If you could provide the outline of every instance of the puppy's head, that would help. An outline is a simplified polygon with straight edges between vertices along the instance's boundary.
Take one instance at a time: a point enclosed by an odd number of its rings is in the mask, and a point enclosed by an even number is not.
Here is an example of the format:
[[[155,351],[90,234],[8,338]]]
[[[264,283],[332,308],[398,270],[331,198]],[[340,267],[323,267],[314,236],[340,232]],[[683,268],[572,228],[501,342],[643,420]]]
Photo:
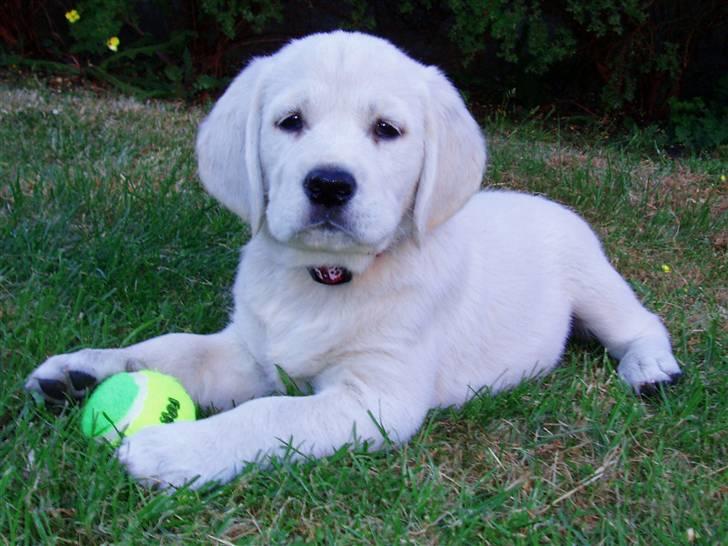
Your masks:
[[[436,68],[421,65],[382,39],[358,33],[335,32],[315,35],[292,42],[274,55],[254,60],[233,82],[200,127],[197,143],[200,177],[209,192],[250,224],[253,232],[272,238],[300,266],[341,266],[361,273],[375,256],[405,237],[422,238],[462,207],[480,185],[485,162],[485,145],[479,127],[469,114],[456,90]]]

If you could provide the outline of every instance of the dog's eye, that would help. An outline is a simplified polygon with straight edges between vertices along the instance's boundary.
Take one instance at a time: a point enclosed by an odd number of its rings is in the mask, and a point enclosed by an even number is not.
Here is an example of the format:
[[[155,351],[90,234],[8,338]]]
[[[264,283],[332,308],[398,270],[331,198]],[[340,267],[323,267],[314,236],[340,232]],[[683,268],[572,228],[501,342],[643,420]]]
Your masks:
[[[287,132],[300,132],[303,128],[303,118],[301,114],[295,111],[276,123],[277,127]]]
[[[380,139],[387,140],[392,140],[397,138],[401,136],[402,132],[396,127],[390,123],[386,121],[380,119],[375,122],[373,129],[373,132],[376,137]]]

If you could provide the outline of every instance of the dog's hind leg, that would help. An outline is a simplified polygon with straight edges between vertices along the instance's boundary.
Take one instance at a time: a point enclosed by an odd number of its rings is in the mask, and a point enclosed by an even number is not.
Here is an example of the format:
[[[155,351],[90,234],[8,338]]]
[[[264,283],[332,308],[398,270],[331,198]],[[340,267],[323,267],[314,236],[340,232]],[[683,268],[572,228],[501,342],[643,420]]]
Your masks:
[[[578,242],[569,260],[568,281],[575,319],[587,330],[601,341],[611,355],[619,360],[618,375],[638,393],[646,395],[655,393],[660,385],[675,383],[683,373],[672,353],[669,334],[660,319],[644,307],[626,282],[609,263],[593,233],[579,233]]]

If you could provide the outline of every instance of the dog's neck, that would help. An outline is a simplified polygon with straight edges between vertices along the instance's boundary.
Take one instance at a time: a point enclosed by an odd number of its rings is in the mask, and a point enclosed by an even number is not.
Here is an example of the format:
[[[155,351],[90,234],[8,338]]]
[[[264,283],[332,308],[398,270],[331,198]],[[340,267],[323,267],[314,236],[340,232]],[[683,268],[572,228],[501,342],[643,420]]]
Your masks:
[[[312,280],[326,286],[336,286],[349,284],[356,277],[364,276],[368,277],[391,252],[395,248],[407,247],[414,244],[413,238],[406,236],[405,230],[397,230],[401,235],[393,240],[385,249],[378,253],[366,254],[353,253],[349,254],[303,249],[290,246],[275,239],[271,234],[265,222],[261,230],[255,234],[249,244],[256,248],[255,253],[269,261],[273,267],[279,267],[287,270],[301,268],[305,269]]]

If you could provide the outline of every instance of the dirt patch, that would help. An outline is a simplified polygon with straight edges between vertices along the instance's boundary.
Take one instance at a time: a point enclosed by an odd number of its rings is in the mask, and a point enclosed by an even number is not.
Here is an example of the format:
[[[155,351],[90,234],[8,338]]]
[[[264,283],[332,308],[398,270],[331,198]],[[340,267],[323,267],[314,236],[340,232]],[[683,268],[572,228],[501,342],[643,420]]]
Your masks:
[[[635,186],[635,190],[630,193],[630,200],[635,204],[645,201],[647,211],[655,212],[659,209],[668,208],[675,210],[691,206],[698,206],[709,203],[712,215],[717,216],[728,210],[728,187],[725,183],[715,184],[712,175],[693,171],[686,165],[677,162],[674,168],[666,172],[661,169],[659,165],[649,161],[643,161],[632,172],[633,179],[638,182]]]
[[[722,230],[716,234],[711,238],[711,242],[714,248],[718,251],[725,252],[728,248],[728,230]]]
[[[609,164],[607,158],[601,155],[588,154],[582,151],[571,148],[557,148],[547,155],[546,164],[553,169],[562,169],[587,168],[602,171],[606,170]]]

